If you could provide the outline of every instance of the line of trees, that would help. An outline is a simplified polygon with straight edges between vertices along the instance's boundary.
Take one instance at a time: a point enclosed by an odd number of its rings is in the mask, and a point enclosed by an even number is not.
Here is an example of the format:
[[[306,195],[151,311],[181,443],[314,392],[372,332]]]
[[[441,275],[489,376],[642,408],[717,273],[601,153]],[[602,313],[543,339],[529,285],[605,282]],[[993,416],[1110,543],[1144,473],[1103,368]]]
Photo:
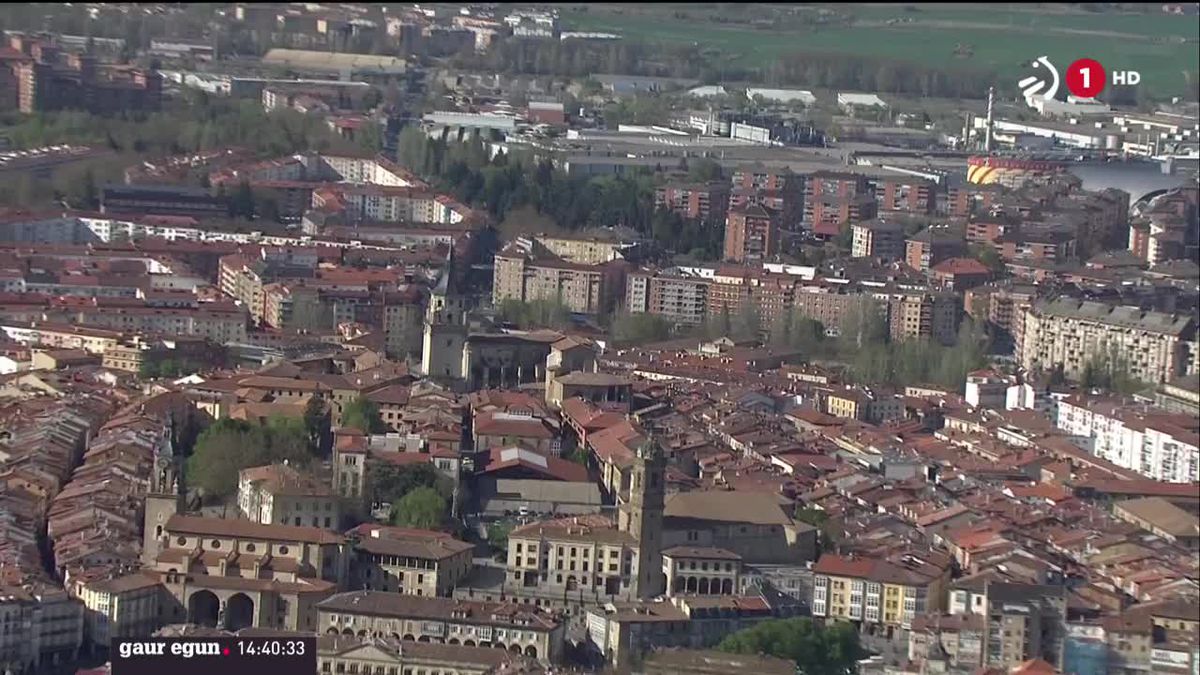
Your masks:
[[[407,127],[400,135],[397,152],[400,162],[467,204],[485,210],[499,222],[516,209],[529,206],[562,229],[622,226],[632,228],[668,250],[676,250],[698,260],[715,260],[720,257],[723,241],[723,222],[706,223],[685,219],[670,211],[654,208],[654,193],[658,181],[655,170],[649,168],[620,175],[572,176],[556,168],[548,161],[536,161],[528,154],[517,152],[489,159],[482,140],[476,136],[463,141],[429,138],[416,127]],[[688,168],[674,162],[656,169]],[[686,241],[686,250],[679,245]]]
[[[867,654],[860,645],[857,630],[849,623],[818,624],[807,616],[762,622],[750,628],[728,635],[718,644],[717,649],[724,652],[750,655],[765,654],[794,661],[797,665],[797,672],[813,675],[847,675],[858,671],[855,664]]]
[[[890,58],[858,55],[852,53],[799,50],[780,55],[756,67],[731,66],[729,54],[697,44],[649,43],[633,40],[596,43],[585,41],[561,41],[508,39],[496,43],[485,55],[465,54],[458,58],[459,67],[491,70],[513,74],[585,77],[595,73],[684,78],[700,80],[714,85],[720,81],[745,81],[780,86],[802,86],[953,98],[985,98],[988,84],[999,81],[992,70],[978,68],[937,68]]]

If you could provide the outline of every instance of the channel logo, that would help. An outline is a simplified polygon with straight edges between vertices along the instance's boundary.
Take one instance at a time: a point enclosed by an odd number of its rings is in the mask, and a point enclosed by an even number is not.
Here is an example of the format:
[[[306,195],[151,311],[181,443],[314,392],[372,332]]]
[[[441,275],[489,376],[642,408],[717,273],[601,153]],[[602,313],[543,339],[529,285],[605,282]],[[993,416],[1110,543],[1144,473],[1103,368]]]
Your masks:
[[[1028,103],[1033,96],[1040,94],[1046,99],[1052,99],[1056,96],[1060,83],[1059,72],[1046,56],[1039,56],[1032,64],[1033,68],[1043,67],[1049,74],[1052,80],[1047,90],[1047,81],[1039,75],[1032,75],[1023,79],[1018,82],[1018,87],[1022,90],[1022,94]]]
[[[1079,58],[1066,69],[1064,78],[1067,90],[1071,95],[1081,99],[1093,99],[1103,91],[1109,79],[1109,73],[1101,63],[1091,58]],[[1028,105],[1033,106],[1033,97],[1040,95],[1045,100],[1054,99],[1058,92],[1060,81],[1059,71],[1049,60],[1047,56],[1040,56],[1031,64],[1035,68],[1043,68],[1049,75],[1049,82],[1042,75],[1032,75],[1019,80],[1018,85]],[[1134,86],[1140,83],[1141,77],[1139,71],[1129,70],[1112,70],[1111,75],[1111,83],[1115,86]]]

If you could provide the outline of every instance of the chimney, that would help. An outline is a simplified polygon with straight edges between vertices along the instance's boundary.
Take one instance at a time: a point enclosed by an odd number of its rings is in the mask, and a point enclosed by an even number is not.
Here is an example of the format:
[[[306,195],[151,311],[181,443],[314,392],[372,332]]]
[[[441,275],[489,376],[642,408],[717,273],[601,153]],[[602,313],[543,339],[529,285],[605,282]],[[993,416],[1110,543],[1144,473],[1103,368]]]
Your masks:
[[[985,144],[984,148],[986,154],[990,154],[992,143],[993,121],[994,87],[989,87],[988,93],[987,112],[985,135]]]

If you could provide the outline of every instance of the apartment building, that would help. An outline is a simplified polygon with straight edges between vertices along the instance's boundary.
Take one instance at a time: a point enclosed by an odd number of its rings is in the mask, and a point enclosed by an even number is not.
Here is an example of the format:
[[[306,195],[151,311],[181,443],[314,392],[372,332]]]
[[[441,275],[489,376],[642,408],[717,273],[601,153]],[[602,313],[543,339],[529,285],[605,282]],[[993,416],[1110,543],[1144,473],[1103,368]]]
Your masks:
[[[94,57],[83,54],[63,54],[56,47],[43,43],[34,43],[30,49],[31,60],[15,63],[18,107],[21,112],[29,114],[70,109],[86,110],[95,114],[110,115],[125,111],[134,112],[152,112],[161,109],[162,79],[156,70],[98,62]]]
[[[1002,285],[991,284],[967,290],[964,294],[964,310],[971,314],[976,320],[984,319],[1003,332],[1015,344],[1020,344],[1020,337],[1023,332],[1025,311],[1031,307],[1037,296],[1036,286],[1006,283]]]
[[[92,307],[79,310],[72,316],[81,323],[124,331],[202,337],[221,344],[246,340],[246,315],[242,310],[233,308],[189,309],[145,307]]]
[[[977,184],[964,182],[960,184],[951,184],[947,189],[946,210],[949,215],[956,217],[967,217],[973,214],[985,214],[990,212],[992,208],[1006,191],[1004,186],[997,184]]]
[[[571,237],[540,234],[527,237],[522,237],[518,240],[527,248],[538,253],[547,253],[570,262],[587,265],[599,265],[619,260],[631,259],[637,256],[639,248],[637,241],[614,236],[579,236]]]
[[[84,606],[63,589],[39,582],[22,587],[0,586],[0,663],[11,669],[21,668],[33,671],[39,668],[48,669],[66,667],[77,659],[84,640]]]
[[[927,228],[916,234],[906,239],[904,260],[909,267],[924,272],[942,261],[962,254],[966,252],[966,244],[961,233],[955,233],[940,229]]]
[[[839,327],[846,312],[856,305],[862,296],[858,293],[846,292],[841,288],[824,285],[803,285],[795,292],[793,303],[797,316],[816,320],[828,329],[835,329]]]
[[[160,612],[162,585],[156,575],[138,572],[110,579],[90,580],[79,584],[74,592],[86,608],[84,629],[86,638],[91,644],[107,648],[112,639],[144,637],[151,634],[161,627]]]
[[[446,533],[417,529],[382,526],[368,523],[354,528],[347,533],[354,551],[353,577],[355,581],[354,587],[409,595],[447,597],[472,568],[472,545],[455,539]]]
[[[930,180],[914,177],[893,177],[878,180],[876,186],[879,213],[896,212],[927,215],[933,213],[936,205],[936,184]]]
[[[804,201],[804,220],[816,235],[836,236],[844,223],[873,219],[877,212],[877,203],[870,191],[866,176],[856,174],[820,171],[810,175],[805,186]]]
[[[704,322],[707,314],[708,296],[712,281],[710,277],[700,274],[698,270],[683,268],[672,268],[664,270],[640,270],[627,275],[625,306],[630,313],[651,313],[677,324],[696,325]]]
[[[991,278],[992,274],[990,269],[974,258],[956,257],[944,260],[930,269],[932,279],[939,287],[959,292],[984,284]]]
[[[852,257],[859,258],[870,258],[886,262],[900,259],[904,257],[905,249],[904,226],[899,223],[880,220],[872,220],[852,224]]]
[[[1191,317],[1147,311],[1128,306],[1114,306],[1097,302],[1059,298],[1036,303],[1024,312],[1023,330],[1017,353],[1023,368],[1049,371],[1060,365],[1067,376],[1078,380],[1088,365],[1116,353],[1131,376],[1146,382],[1159,383],[1197,372],[1196,325]]]
[[[961,308],[956,296],[948,293],[922,292],[902,292],[891,295],[888,302],[888,323],[891,336],[893,340],[916,339],[930,339],[944,345],[952,345],[956,341]]]
[[[120,345],[125,336],[122,331],[110,330],[74,325],[37,322],[36,324],[26,325],[6,324],[0,325],[0,329],[8,339],[27,345],[58,349],[81,349],[91,354],[104,355]]]
[[[340,526],[340,503],[330,488],[323,482],[286,464],[245,468],[239,472],[238,493],[238,505],[241,516],[255,523],[336,528]]]
[[[818,394],[825,412],[835,417],[853,419],[869,422],[878,425],[902,419],[904,415],[904,408],[900,399],[887,393],[879,393],[866,389],[847,386],[834,389],[820,390]]]
[[[470,647],[481,646],[520,652],[525,656],[551,662],[560,661],[563,645],[564,624],[552,616],[533,607],[514,603],[476,602],[437,597],[428,597],[368,590],[336,594],[318,604],[317,631],[323,634],[348,633],[360,636],[381,636],[417,642],[429,642]]]
[[[915,617],[908,639],[908,658],[912,661],[923,664],[933,662],[956,672],[961,671],[972,672],[981,666],[983,658],[982,648],[986,622],[985,618],[979,615],[944,615],[933,614]]]
[[[518,242],[512,242],[495,256],[494,271],[493,302],[497,304],[509,299],[521,301],[547,300],[562,302],[573,312],[593,314],[609,310],[624,287],[624,269],[619,263],[585,264],[570,262],[554,256],[534,256]]]
[[[1078,246],[1078,240],[1073,232],[1055,229],[1045,229],[1039,230],[1023,229],[1018,233],[1004,234],[994,241],[995,247],[1000,256],[1006,261],[1033,260],[1056,262],[1065,261],[1075,257]]]
[[[1062,666],[1067,610],[1066,587],[990,582],[986,586],[986,627],[983,650],[985,666],[1009,669],[1033,658],[1042,658],[1057,668]]]
[[[795,228],[804,216],[805,176],[794,173],[788,168],[772,167],[757,165],[738,167],[731,177],[732,192],[730,196],[730,208],[742,208],[755,204],[777,211],[780,215],[781,227],[790,230]]]
[[[758,205],[751,205],[738,209],[731,209],[727,215],[723,256],[725,260],[739,263],[768,261],[778,253],[780,241],[779,214]]]
[[[729,208],[730,194],[730,187],[726,182],[715,181],[707,183],[669,183],[656,189],[655,196],[655,207],[675,212],[683,218],[708,222],[719,222],[723,220]]]
[[[945,588],[949,581],[951,567],[949,557],[939,553],[930,552],[922,555],[906,554],[892,559],[846,557],[824,553],[813,567],[813,593],[811,607],[814,616],[886,627],[887,634],[911,628],[916,617],[943,609]]]
[[[1178,483],[1193,483],[1200,479],[1200,447],[1197,441],[1200,425],[1194,416],[1184,413],[1173,413],[1141,405],[1074,395],[1058,401],[1055,417],[1056,426],[1077,439],[1086,439],[1086,447],[1093,455],[1156,480]]]

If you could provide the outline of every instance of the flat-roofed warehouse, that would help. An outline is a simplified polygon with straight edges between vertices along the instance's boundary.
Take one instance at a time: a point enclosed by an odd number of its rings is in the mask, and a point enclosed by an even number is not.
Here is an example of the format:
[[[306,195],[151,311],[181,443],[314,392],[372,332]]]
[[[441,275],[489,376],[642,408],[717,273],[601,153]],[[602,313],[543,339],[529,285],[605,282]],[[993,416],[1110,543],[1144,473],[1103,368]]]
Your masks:
[[[333,73],[364,76],[392,76],[403,75],[407,69],[406,61],[401,58],[389,56],[288,49],[276,48],[268,51],[261,59],[264,64],[286,67],[294,70],[318,73]]]

